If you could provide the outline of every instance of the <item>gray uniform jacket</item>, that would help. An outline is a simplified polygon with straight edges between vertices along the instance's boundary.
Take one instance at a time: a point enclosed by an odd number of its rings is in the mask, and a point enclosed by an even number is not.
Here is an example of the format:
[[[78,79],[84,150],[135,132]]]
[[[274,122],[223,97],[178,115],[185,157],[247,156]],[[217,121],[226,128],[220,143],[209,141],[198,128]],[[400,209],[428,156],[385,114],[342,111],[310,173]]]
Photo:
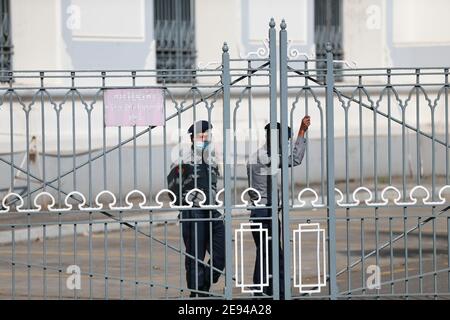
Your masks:
[[[178,199],[182,199],[183,204],[187,204],[185,200],[188,192],[195,188],[202,190],[206,197],[205,205],[211,204],[215,204],[215,200],[217,192],[217,181],[220,174],[215,154],[214,148],[210,146],[211,150],[206,149],[202,151],[196,150],[192,148],[184,148],[181,158],[173,163],[170,168],[170,173],[168,177],[168,188],[173,191],[177,197],[176,204],[180,204]],[[189,200],[193,202],[193,207],[199,207],[203,196],[195,190],[191,195]],[[179,175],[179,167],[183,171]],[[181,185],[181,195],[180,192],[180,183]]]
[[[247,164],[247,177],[248,175],[249,186],[259,191],[261,198],[260,204],[264,204],[271,205],[271,173],[276,171],[271,169],[271,163],[270,154],[267,149],[267,144],[266,144],[249,157]],[[289,156],[288,161],[289,167],[301,164],[305,153],[306,145],[306,139],[298,136],[293,148],[292,154]],[[253,202],[258,199],[258,195],[254,191],[249,192],[250,197]],[[276,170],[281,167],[281,154],[278,160],[278,167]]]

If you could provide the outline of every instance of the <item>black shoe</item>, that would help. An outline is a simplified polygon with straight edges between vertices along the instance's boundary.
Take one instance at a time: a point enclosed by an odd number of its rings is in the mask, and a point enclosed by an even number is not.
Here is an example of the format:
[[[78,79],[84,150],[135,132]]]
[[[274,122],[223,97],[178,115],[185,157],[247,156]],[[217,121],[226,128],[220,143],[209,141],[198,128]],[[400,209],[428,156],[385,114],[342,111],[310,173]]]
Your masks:
[[[198,291],[203,291],[201,292],[192,292],[190,293],[190,297],[209,297],[213,296],[209,293],[205,293],[205,292],[209,292],[210,288],[210,286],[208,283],[203,286],[198,288]]]

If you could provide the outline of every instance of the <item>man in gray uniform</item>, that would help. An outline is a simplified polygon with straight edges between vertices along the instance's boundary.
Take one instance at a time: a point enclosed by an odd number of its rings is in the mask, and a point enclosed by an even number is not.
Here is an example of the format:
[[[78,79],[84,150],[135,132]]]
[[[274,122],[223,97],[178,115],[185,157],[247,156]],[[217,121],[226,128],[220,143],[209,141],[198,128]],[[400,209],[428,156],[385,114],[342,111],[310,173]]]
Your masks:
[[[251,155],[247,164],[247,171],[249,182],[249,186],[255,189],[260,193],[261,199],[260,203],[271,207],[271,183],[272,173],[270,153],[271,146],[270,137],[270,123],[265,126],[266,134],[266,144],[261,147],[255,154]],[[306,150],[306,140],[304,136],[311,122],[310,116],[305,116],[302,120],[292,152],[288,159],[289,167],[301,164]],[[272,238],[271,212],[271,208],[251,209],[251,221],[257,223],[261,223],[263,228],[268,229],[269,243],[268,247],[269,265],[269,275],[272,274],[272,251],[271,236]],[[266,262],[265,260],[266,252],[262,252],[263,256],[262,264],[262,276],[261,273],[261,259],[260,254],[261,249],[260,236],[259,232],[252,233],[256,247],[256,257],[253,276],[253,282],[256,284],[266,282],[265,276],[266,272]],[[284,299],[284,273],[283,252],[280,239],[276,239],[280,245],[279,249],[280,293],[280,297]],[[281,168],[281,125],[277,122],[278,144],[278,159],[276,159],[278,163],[278,168]],[[269,286],[264,287],[263,293],[270,296],[273,295],[272,278],[269,278]],[[249,192],[250,197],[253,202],[258,199],[258,195],[254,192]],[[291,129],[288,127],[288,135],[291,139]],[[278,202],[276,205],[278,208],[280,196],[277,196]]]
[[[207,296],[212,282],[216,283],[225,267],[225,228],[222,220],[207,220],[220,218],[221,214],[216,210],[200,209],[200,203],[203,197],[199,191],[193,191],[188,200],[193,203],[192,210],[186,210],[180,211],[183,238],[187,253],[185,260],[187,287],[192,290],[190,297]],[[184,152],[179,159],[172,164],[168,178],[168,187],[177,197],[176,205],[188,205],[186,198],[188,192],[195,188],[201,190],[206,197],[205,205],[215,204],[218,177],[219,171],[214,150],[211,146],[211,132],[212,126],[209,122],[203,120],[195,122],[188,130],[192,142],[189,149]],[[202,263],[208,250],[210,258],[207,264]]]

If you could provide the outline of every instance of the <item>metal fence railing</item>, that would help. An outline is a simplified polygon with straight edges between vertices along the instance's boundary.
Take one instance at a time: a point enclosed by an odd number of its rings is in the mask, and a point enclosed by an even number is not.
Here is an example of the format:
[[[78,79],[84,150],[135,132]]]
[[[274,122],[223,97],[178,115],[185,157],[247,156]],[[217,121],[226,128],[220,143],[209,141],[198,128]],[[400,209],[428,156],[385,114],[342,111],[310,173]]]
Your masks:
[[[336,62],[329,46],[325,60],[300,59],[301,53],[289,50],[286,23],[281,22],[278,47],[274,20],[270,21],[268,56],[253,55],[245,59],[231,59],[227,44],[223,46],[220,66],[181,71],[178,77],[195,75],[195,84],[164,82],[161,70],[15,71],[4,73],[8,84],[0,89],[0,112],[3,122],[0,132],[0,183],[2,203],[0,210],[0,298],[165,299],[216,298],[319,299],[448,297],[450,290],[450,219],[448,212],[450,185],[450,157],[448,99],[448,68],[334,68]],[[108,125],[107,95],[115,89],[126,95],[145,90],[162,94],[164,125]],[[264,185],[272,190],[263,203],[257,183],[247,176],[247,165],[262,146],[270,160],[265,167],[275,169],[279,159],[281,170],[270,170]],[[287,140],[288,126],[295,133],[303,116],[310,115],[313,123],[306,133],[306,153],[300,166],[294,164],[295,139]],[[209,146],[199,159],[187,130],[200,119],[212,123]],[[265,124],[277,138],[277,118],[280,122],[280,155],[276,143],[267,146]],[[251,213],[262,209],[266,213],[256,221]],[[334,83],[337,74],[343,81]],[[325,82],[317,77],[326,74]]]

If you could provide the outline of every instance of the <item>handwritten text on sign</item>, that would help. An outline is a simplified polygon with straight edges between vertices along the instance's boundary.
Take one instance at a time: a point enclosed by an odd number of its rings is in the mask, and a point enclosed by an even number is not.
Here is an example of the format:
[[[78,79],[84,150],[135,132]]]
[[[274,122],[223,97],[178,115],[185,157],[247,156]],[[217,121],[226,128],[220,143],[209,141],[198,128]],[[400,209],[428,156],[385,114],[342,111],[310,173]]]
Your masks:
[[[107,89],[104,93],[105,115],[105,126],[160,126],[164,125],[164,93],[162,89],[156,89],[144,88],[142,89]]]

